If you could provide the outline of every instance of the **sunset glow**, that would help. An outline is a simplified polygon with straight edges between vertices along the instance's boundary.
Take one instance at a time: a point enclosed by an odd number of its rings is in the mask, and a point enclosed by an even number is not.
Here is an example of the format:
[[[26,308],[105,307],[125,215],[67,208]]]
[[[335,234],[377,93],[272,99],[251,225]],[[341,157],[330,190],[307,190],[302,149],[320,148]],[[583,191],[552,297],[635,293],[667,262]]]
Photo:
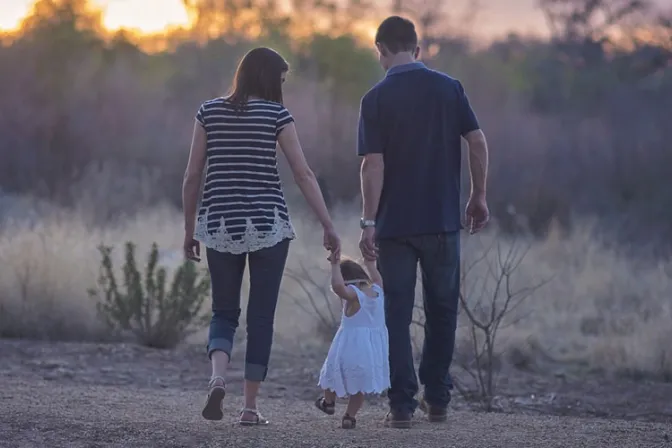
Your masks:
[[[103,26],[112,31],[123,28],[130,29],[139,33],[150,34],[164,31],[171,28],[189,26],[189,17],[182,0],[91,0],[92,5],[103,10]],[[469,29],[458,29],[475,37],[491,38],[505,35],[513,31],[525,34],[545,35],[548,29],[536,0],[483,0],[480,5],[473,24],[469,24]],[[29,13],[34,0],[0,0],[0,30],[13,30],[18,28],[23,18]],[[460,13],[471,0],[458,0],[445,16],[454,27],[460,28]],[[390,0],[377,0],[375,4],[380,4],[382,9],[389,4]],[[653,0],[660,6],[669,5],[670,0]],[[370,30],[358,30],[365,35],[371,34]]]
[[[182,0],[92,0],[93,5],[103,10],[103,25],[110,30],[117,30],[121,28],[125,28],[144,33],[154,33],[178,26],[189,26],[189,18]],[[499,1],[485,2],[478,21],[478,28],[472,31],[475,35],[502,35],[512,29],[517,29],[524,32],[537,30],[540,24],[543,28],[543,19],[534,8],[535,0],[509,0],[507,6],[503,8]],[[12,30],[18,28],[21,21],[29,12],[34,0],[0,0],[0,30]],[[380,0],[381,5],[389,2]]]
[[[92,4],[103,9],[103,25],[110,30],[116,30],[122,28],[132,29],[144,33],[152,33],[159,32],[172,27],[189,26],[189,17],[181,0],[94,0]],[[22,19],[29,13],[33,0],[0,0],[0,30],[12,30],[18,28]]]
[[[107,0],[103,22],[105,27],[111,30],[123,28],[131,28],[146,33],[159,32],[169,27],[184,26],[189,26],[189,18],[181,0]]]

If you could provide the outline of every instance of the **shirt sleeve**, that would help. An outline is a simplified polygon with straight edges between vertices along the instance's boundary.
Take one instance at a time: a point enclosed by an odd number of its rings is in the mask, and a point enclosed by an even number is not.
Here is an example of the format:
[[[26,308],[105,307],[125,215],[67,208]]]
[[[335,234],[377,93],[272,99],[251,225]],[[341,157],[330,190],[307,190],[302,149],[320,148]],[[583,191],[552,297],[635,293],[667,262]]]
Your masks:
[[[276,125],[276,136],[288,125],[294,121],[294,119],[290,112],[284,107],[282,107],[278,114]]]
[[[357,152],[359,156],[364,156],[370,154],[382,154],[384,149],[381,128],[374,103],[371,98],[367,93],[362,99],[360,106],[360,111],[358,133]]]
[[[464,136],[468,133],[481,128],[475,113],[472,108],[469,100],[464,88],[461,83],[458,82],[459,96],[460,118],[461,135]]]
[[[205,127],[205,110],[204,105],[201,105],[196,114],[195,119],[197,122],[201,124],[201,126]]]

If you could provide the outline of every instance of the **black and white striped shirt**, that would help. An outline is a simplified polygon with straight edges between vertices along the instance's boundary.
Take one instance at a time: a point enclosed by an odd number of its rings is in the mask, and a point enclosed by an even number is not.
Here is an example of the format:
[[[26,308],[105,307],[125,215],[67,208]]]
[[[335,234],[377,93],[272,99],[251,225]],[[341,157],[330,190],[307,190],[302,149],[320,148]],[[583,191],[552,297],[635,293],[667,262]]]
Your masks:
[[[204,102],[195,118],[205,129],[207,137],[207,170],[201,205],[199,209],[195,233],[195,238],[207,247],[218,251],[236,254],[247,253],[273,246],[286,239],[294,239],[295,235],[289,216],[277,167],[277,138],[281,130],[294,119],[282,104],[263,100],[249,100],[242,110],[236,111],[233,104],[223,97]]]

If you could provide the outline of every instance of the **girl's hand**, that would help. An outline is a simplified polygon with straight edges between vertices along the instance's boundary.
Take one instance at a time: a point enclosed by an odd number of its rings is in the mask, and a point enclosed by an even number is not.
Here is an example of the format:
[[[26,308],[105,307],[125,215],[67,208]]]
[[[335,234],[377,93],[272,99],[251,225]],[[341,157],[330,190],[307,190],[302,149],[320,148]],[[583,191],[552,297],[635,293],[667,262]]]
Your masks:
[[[327,259],[329,260],[332,265],[336,265],[339,263],[340,259],[340,254],[331,253],[333,254],[329,255]]]

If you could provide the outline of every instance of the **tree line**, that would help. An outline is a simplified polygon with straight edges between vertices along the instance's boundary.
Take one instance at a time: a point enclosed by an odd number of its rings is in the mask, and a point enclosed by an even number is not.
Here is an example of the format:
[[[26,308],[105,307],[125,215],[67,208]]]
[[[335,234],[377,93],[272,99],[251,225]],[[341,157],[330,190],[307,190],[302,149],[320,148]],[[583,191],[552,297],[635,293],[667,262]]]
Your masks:
[[[509,232],[528,231],[541,236],[553,225],[567,231],[583,217],[596,221],[600,230],[628,242],[637,241],[661,250],[672,247],[672,189],[666,187],[672,160],[670,113],[672,109],[672,20],[663,14],[636,0],[541,0],[538,5],[544,13],[552,35],[548,40],[511,34],[484,47],[475,45],[468,34],[454,24],[440,0],[397,0],[390,11],[381,11],[364,0],[345,2],[295,0],[289,13],[273,0],[184,0],[195,22],[190,30],[175,30],[164,36],[140,37],[121,32],[111,34],[102,28],[100,14],[85,0],[40,0],[19,31],[1,36],[0,67],[0,188],[7,193],[29,194],[69,207],[84,198],[104,211],[103,220],[165,199],[179,205],[180,181],[186,160],[195,110],[203,100],[224,94],[240,57],[252,46],[267,45],[279,50],[291,63],[291,73],[284,97],[295,118],[308,157],[333,201],[349,201],[356,197],[359,189],[355,144],[359,99],[383,74],[364,29],[395,10],[414,18],[422,33],[423,62],[462,80],[489,139],[492,153],[490,196],[492,211],[501,228]],[[473,5],[458,21],[479,20]]]

